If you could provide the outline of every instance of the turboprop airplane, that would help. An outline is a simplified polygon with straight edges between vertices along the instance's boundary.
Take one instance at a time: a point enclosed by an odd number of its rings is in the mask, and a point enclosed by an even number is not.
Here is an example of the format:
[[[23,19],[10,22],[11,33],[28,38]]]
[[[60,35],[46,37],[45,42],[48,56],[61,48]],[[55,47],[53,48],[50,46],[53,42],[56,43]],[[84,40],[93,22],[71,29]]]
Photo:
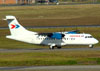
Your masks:
[[[98,43],[99,41],[92,36],[93,35],[82,33],[77,33],[76,31],[62,32],[45,33],[41,33],[29,31],[24,28],[24,27],[20,25],[15,17],[16,16],[6,16],[6,19],[4,20],[7,20],[11,35],[5,37],[7,38],[15,40],[24,42],[34,44],[46,45],[51,46],[48,48],[53,49],[55,48],[53,47],[57,47],[59,49],[62,47],[60,46],[71,45],[89,45],[90,48],[93,48],[93,45]]]

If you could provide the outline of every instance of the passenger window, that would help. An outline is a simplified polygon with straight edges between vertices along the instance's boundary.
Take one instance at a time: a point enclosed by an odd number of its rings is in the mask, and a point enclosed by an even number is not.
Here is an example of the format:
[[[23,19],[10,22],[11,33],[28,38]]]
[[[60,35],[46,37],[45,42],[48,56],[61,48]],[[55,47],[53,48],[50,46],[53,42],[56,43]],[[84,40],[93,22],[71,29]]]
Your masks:
[[[65,38],[64,38],[65,40],[67,39]]]
[[[88,38],[86,35],[85,38]]]

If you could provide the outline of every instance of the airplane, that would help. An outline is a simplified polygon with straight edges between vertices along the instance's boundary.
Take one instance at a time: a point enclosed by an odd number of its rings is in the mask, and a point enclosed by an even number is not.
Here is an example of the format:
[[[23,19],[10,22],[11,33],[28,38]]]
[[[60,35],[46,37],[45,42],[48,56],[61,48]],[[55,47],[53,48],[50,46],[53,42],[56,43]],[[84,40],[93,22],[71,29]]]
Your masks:
[[[54,49],[54,47],[58,47],[56,48],[61,49],[62,46],[69,45],[89,45],[90,48],[93,48],[93,45],[97,44],[99,41],[92,36],[93,35],[83,33],[79,33],[76,31],[61,32],[46,33],[41,33],[30,31],[26,29],[21,25],[20,25],[15,16],[11,16],[9,15],[3,20],[7,20],[11,35],[8,35],[5,37],[11,39],[24,42],[32,44],[48,45],[50,49]]]

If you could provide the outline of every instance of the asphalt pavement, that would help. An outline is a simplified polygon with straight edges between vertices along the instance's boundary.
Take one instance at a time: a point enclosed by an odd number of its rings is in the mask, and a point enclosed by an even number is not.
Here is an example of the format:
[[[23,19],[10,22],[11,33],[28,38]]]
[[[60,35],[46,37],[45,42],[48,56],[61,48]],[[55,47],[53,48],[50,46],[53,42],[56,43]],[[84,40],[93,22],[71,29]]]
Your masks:
[[[27,66],[13,67],[0,67],[0,71],[100,71],[100,65],[79,65],[77,66]]]
[[[81,48],[64,48],[58,49],[56,48],[52,50],[48,48],[20,48],[18,49],[19,48],[15,49],[0,49],[0,53],[13,52],[42,52],[55,51],[100,51],[100,47],[90,48],[83,47]]]

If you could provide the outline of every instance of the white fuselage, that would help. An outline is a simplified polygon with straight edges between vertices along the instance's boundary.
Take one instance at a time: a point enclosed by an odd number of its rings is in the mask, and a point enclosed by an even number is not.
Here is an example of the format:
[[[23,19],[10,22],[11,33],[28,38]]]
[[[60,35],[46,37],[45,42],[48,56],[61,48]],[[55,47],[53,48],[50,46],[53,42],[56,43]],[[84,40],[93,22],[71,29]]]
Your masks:
[[[55,44],[57,46],[73,45],[93,45],[97,43],[99,43],[97,42],[99,41],[94,38],[89,34],[83,34],[85,33],[79,34],[65,34],[64,38],[60,39],[48,38],[50,37],[38,35],[39,34],[30,32],[30,34],[25,34],[18,36],[13,36],[15,37],[11,36],[8,36],[6,37],[12,39],[25,42],[33,44],[49,45]]]
[[[42,34],[44,33],[40,34],[36,32],[33,32],[29,31],[26,29],[21,25],[20,25],[15,16],[6,16],[6,19],[4,20],[7,20],[11,35],[10,36],[6,36],[7,38],[16,40],[29,43],[34,44],[49,45],[52,50],[56,45],[58,48],[61,48],[61,46],[68,45],[90,45],[88,46],[93,47],[91,46],[99,42],[97,41],[99,40],[97,40],[90,35],[91,34],[87,34],[81,33],[83,34],[78,34],[77,32],[73,31],[68,32],[64,32],[50,33],[49,35],[47,34]]]

